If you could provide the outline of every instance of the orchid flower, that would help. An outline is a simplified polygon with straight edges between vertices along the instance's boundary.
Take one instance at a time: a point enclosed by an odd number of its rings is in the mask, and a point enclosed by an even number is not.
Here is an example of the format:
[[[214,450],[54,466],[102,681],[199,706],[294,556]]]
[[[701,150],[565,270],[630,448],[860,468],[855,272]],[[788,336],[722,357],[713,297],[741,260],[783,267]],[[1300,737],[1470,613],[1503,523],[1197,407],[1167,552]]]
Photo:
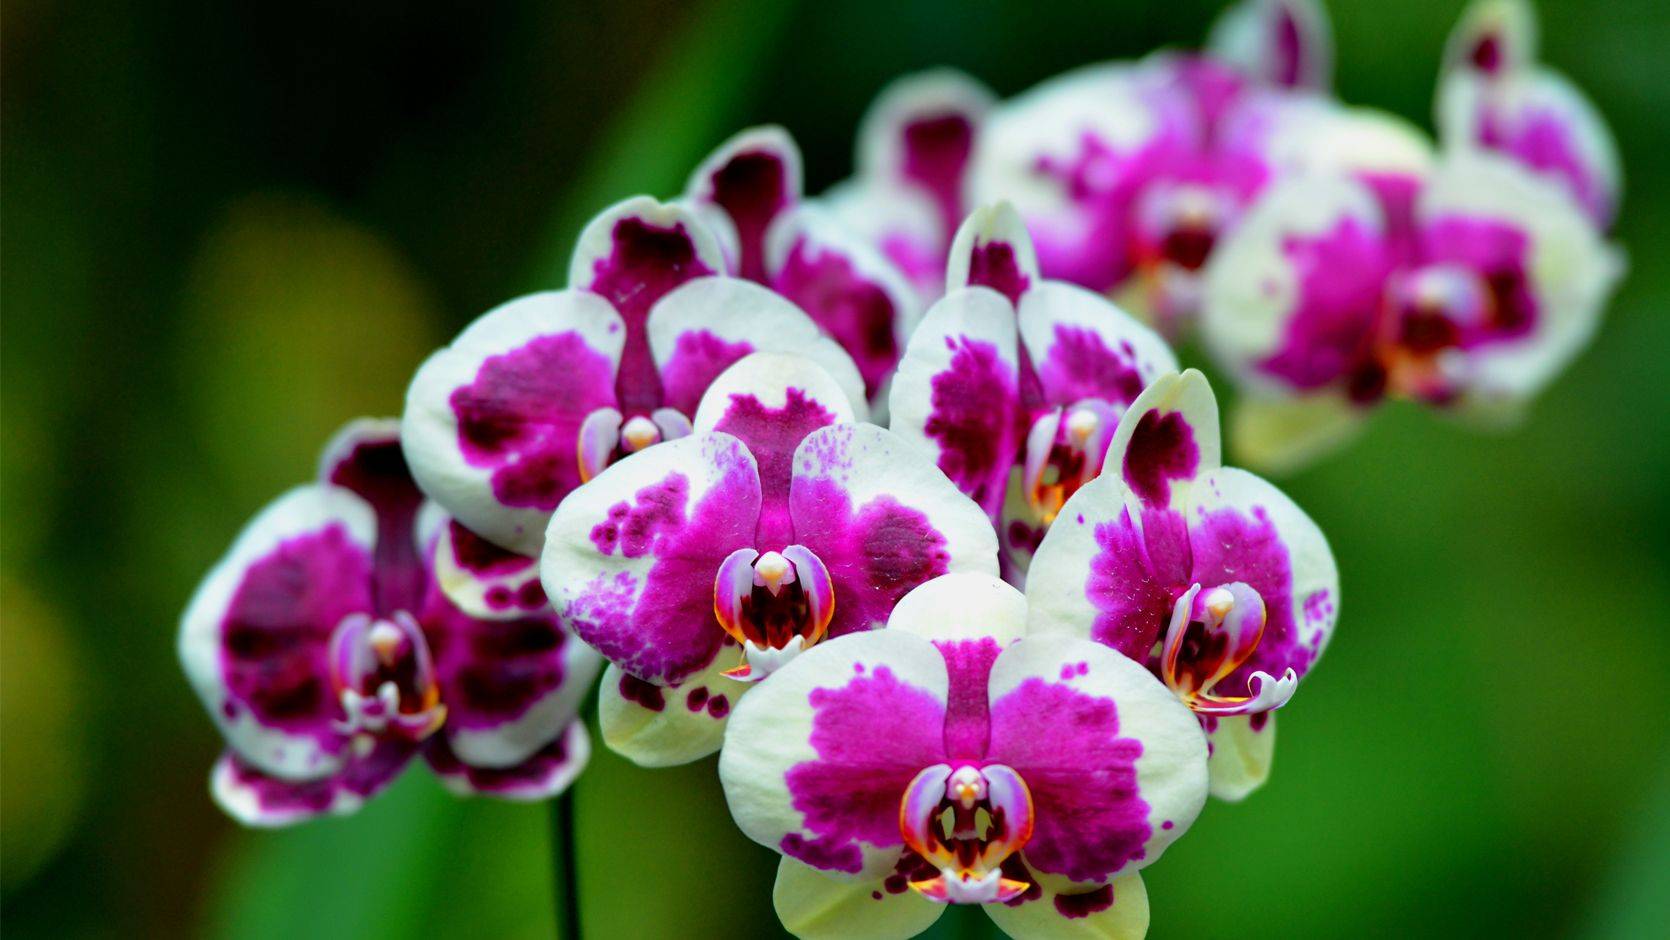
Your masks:
[[[1375,404],[1387,397],[1411,399],[1479,418],[1511,417],[1587,344],[1622,267],[1620,256],[1560,186],[1497,154],[1467,151],[1451,154],[1410,192],[1393,199],[1352,179],[1323,174],[1288,180],[1268,193],[1218,252],[1207,276],[1203,332],[1207,347],[1249,392],[1237,415],[1237,441],[1254,462],[1277,469],[1296,466],[1349,436]]]
[[[798,306],[843,347],[856,363],[873,400],[895,369],[902,345],[920,317],[920,304],[906,276],[875,248],[821,206],[802,198],[802,162],[798,147],[784,129],[770,126],[745,130],[724,143],[695,170],[687,188],[686,199],[727,236],[730,267],[737,275],[764,285]]]
[[[1028,582],[1029,635],[1064,632],[1100,642],[1147,666],[1197,716],[1208,733],[1212,794],[1238,800],[1267,777],[1274,743],[1273,711],[1287,702],[1321,654],[1336,624],[1339,601],[1338,573],[1328,544],[1316,524],[1283,493],[1250,472],[1221,466],[1217,402],[1198,370],[1158,378],[1127,410],[1116,431],[1101,474],[1069,500],[1037,552]]]
[[[1476,0],[1453,30],[1447,47],[1436,102],[1437,125],[1445,148],[1480,149],[1506,155],[1534,172],[1558,182],[1576,200],[1596,226],[1604,230],[1615,220],[1622,174],[1615,142],[1596,108],[1565,76],[1536,63],[1536,22],[1529,3],[1519,0]]]
[[[325,450],[318,481],[292,490],[258,513],[199,587],[182,620],[178,647],[184,670],[229,745],[212,772],[212,794],[228,813],[247,825],[278,826],[326,813],[349,813],[385,787],[420,753],[446,786],[459,793],[532,800],[550,796],[566,788],[587,762],[590,743],[576,710],[601,662],[595,653],[563,632],[536,581],[526,581],[531,561],[495,549],[424,503],[405,466],[394,422],[361,420],[346,427]],[[457,590],[462,603],[447,595],[442,580]]]
[[[1166,343],[1105,298],[1077,286],[1040,277],[1031,242],[1017,214],[1006,202],[975,211],[960,229],[950,254],[947,295],[933,307],[911,340],[892,389],[890,428],[920,446],[959,488],[982,506],[999,530],[1007,571],[1018,582],[1045,530],[1074,490],[1097,474],[1119,418],[1153,378],[1178,367]]]
[[[967,191],[967,174],[983,120],[995,101],[992,92],[971,77],[952,69],[937,69],[901,77],[883,89],[862,120],[858,134],[855,176],[831,189],[824,198],[834,215],[875,245],[913,282],[924,307],[945,293],[945,260],[955,233],[972,208]]]
[[[996,572],[996,541],[987,519],[932,464],[887,430],[856,422],[859,404],[812,359],[779,354],[754,354],[731,366],[708,390],[695,414],[694,434],[627,457],[575,491],[553,515],[541,562],[542,580],[565,624],[608,659],[600,709],[606,743],[642,765],[669,765],[693,760],[717,750],[727,715],[747,688],[827,638],[882,627],[899,597],[926,580],[951,571]]]
[[[782,854],[773,899],[784,926],[801,938],[910,937],[930,927],[950,903],[981,904],[999,928],[1014,938],[1143,937],[1150,914],[1140,873],[1191,826],[1206,799],[1208,758],[1199,725],[1178,699],[1140,664],[1086,638],[1030,635],[1038,616],[1020,592],[988,574],[961,573],[930,580],[900,600],[885,630],[837,637],[798,657],[737,707],[726,733],[718,767],[731,812],[744,834]]]
[[[971,166],[968,188],[976,199],[1012,199],[1033,235],[1043,273],[1116,296],[1171,337],[1191,329],[1200,304],[1201,274],[1216,244],[1236,225],[1248,206],[1269,183],[1294,172],[1341,169],[1368,175],[1403,171],[1426,158],[1417,132],[1389,115],[1341,106],[1324,94],[1329,53],[1325,18],[1314,4],[1257,0],[1239,6],[1218,36],[1237,50],[1234,58],[1161,52],[1138,63],[1108,63],[1067,72],[994,109],[986,122]],[[1247,60],[1244,38],[1250,36],[1266,42],[1256,61]]]
[[[863,408],[863,383],[850,359],[797,307],[761,286],[725,276],[720,241],[692,208],[637,196],[607,209],[585,226],[572,259],[569,289],[519,297],[483,315],[421,366],[409,390],[401,434],[414,475],[422,489],[469,529],[520,555],[538,556],[550,515],[568,493],[621,457],[688,434],[696,407],[712,378],[752,351],[793,350],[824,365],[859,409]]]

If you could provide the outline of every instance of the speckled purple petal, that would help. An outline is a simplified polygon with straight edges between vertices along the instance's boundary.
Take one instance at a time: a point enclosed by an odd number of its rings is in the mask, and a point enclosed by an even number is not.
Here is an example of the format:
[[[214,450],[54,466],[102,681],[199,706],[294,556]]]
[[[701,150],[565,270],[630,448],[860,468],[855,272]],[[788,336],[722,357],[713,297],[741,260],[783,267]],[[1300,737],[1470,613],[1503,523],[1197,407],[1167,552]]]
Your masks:
[[[1010,472],[1019,454],[1021,434],[1020,370],[1014,312],[1006,300],[986,289],[965,289],[951,293],[934,305],[912,337],[891,390],[890,428],[932,457],[941,471],[995,520],[1002,505]]]
[[[456,607],[438,585],[430,588],[418,618],[432,656],[447,720],[442,732],[461,759],[474,766],[507,767],[520,762],[545,744],[575,717],[579,701],[599,667],[596,655],[570,636],[559,625],[555,612],[543,603],[531,611],[512,612],[488,619],[473,617]]]
[[[340,704],[331,680],[328,652],[331,635],[348,615],[373,612],[373,552],[377,522],[370,506],[345,488],[317,484],[294,489],[258,514],[199,587],[180,624],[179,653],[188,678],[231,745],[249,763],[267,772],[293,779],[326,777],[340,765],[347,742],[334,724],[341,717]]]
[[[819,643],[754,687],[732,713],[720,759],[720,775],[733,816],[747,836],[818,869],[840,874],[882,876],[891,870],[901,854],[900,804],[911,781],[921,770],[944,761],[945,663],[929,641],[902,631],[883,630]]]
[[[1059,282],[1043,282],[1026,294],[1018,307],[1019,332],[1038,378],[1045,402],[1054,405],[1071,405],[1083,399],[1097,399],[1116,406],[1121,414],[1158,375],[1177,370],[1177,359],[1163,339],[1110,301],[1085,289]]]
[[[1206,589],[1241,581],[1258,592],[1267,613],[1262,637],[1245,664],[1216,684],[1217,695],[1238,696],[1251,694],[1250,676],[1259,671],[1278,677],[1291,667],[1301,678],[1321,654],[1338,619],[1339,585],[1336,563],[1321,530],[1292,500],[1271,484],[1247,472],[1224,467],[1202,477],[1191,491],[1191,505],[1186,513],[1191,551],[1189,582],[1201,584]]]
[[[542,581],[565,626],[631,675],[658,684],[674,683],[710,664],[726,638],[713,613],[713,577],[729,553],[752,544],[760,510],[760,477],[753,457],[739,440],[723,433],[699,433],[652,447],[619,461],[564,502],[553,518],[541,565]]]
[[[991,739],[986,759],[1011,766],[1025,781],[1034,803],[1034,832],[1023,850],[1029,866],[1080,882],[1100,883],[1153,862],[1192,822],[1205,800],[1207,785],[1205,740],[1193,715],[1145,667],[1097,643],[1074,637],[1026,637],[1003,651],[990,671]]]
[[[827,567],[834,584],[835,608],[829,636],[874,629],[884,624],[896,603],[910,590],[934,577],[957,570],[997,574],[996,537],[988,518],[979,507],[961,494],[942,473],[898,436],[872,425],[835,425],[810,433],[795,452],[789,502],[795,540],[815,552]]]
[[[1221,464],[1221,439],[1217,402],[1203,374],[1191,368],[1180,374],[1172,373],[1156,378],[1123,415],[1108,447],[1102,474],[1115,475],[1146,507],[1178,509],[1184,502],[1185,492],[1191,480]]]
[[[530,555],[537,553],[550,512],[580,481],[580,431],[589,415],[615,405],[615,367],[627,335],[621,317],[601,298],[581,290],[530,295],[507,303],[484,315],[422,366],[409,389],[401,433],[407,459],[422,490],[472,530],[505,547]]]

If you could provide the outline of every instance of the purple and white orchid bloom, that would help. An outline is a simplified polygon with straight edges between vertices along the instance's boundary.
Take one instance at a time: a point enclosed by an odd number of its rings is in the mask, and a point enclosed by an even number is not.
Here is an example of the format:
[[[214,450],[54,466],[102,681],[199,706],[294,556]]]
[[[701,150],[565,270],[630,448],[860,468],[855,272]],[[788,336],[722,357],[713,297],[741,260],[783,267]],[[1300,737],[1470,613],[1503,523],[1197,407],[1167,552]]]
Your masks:
[[[821,363],[863,414],[863,383],[851,361],[800,309],[766,288],[725,275],[720,241],[692,208],[637,196],[611,207],[586,225],[572,260],[569,289],[519,297],[483,315],[421,366],[408,392],[401,436],[421,489],[470,529],[521,555],[538,556],[550,515],[567,494],[621,457],[688,434],[696,407],[710,382],[728,366],[754,351],[791,350]]]
[[[1137,63],[1111,63],[1079,69],[1052,79],[995,109],[988,119],[970,171],[969,190],[976,199],[1012,199],[1033,234],[1043,274],[1118,296],[1125,306],[1173,337],[1189,330],[1199,310],[1202,272],[1216,244],[1236,225],[1248,206],[1272,181],[1301,170],[1346,169],[1368,176],[1401,169],[1418,134],[1392,118],[1340,106],[1324,93],[1329,58],[1326,19],[1316,5],[1288,0],[1256,0],[1233,10],[1219,37],[1238,50],[1233,57],[1163,52]],[[1249,38],[1265,43],[1249,58]]]
[[[541,562],[542,580],[565,624],[612,662],[603,682],[601,715],[606,743],[635,762],[653,766],[683,763],[717,751],[727,715],[745,690],[827,638],[882,627],[899,597],[926,580],[953,571],[996,572],[996,541],[986,517],[928,461],[890,431],[857,422],[852,398],[815,361],[787,354],[752,354],[713,382],[696,413],[693,434],[624,459],[575,492],[553,515]]]
[[[791,136],[780,127],[768,126],[743,131],[724,143],[697,168],[690,180],[685,197],[729,237],[730,268],[741,277],[760,283],[796,304],[845,349],[857,365],[869,395],[875,399],[894,370],[902,347],[920,316],[920,304],[908,280],[882,253],[816,203],[802,199],[801,155]]]
[[[1064,632],[1100,642],[1147,666],[1199,718],[1210,739],[1212,794],[1240,800],[1268,776],[1274,741],[1273,711],[1285,704],[1321,654],[1336,624],[1339,602],[1338,572],[1328,543],[1314,522],[1282,492],[1250,472],[1221,466],[1217,403],[1207,382],[1197,370],[1161,377],[1127,410],[1115,434],[1102,473],[1070,499],[1037,552],[1028,583],[1029,635]]]
[[[1279,469],[1299,464],[1349,436],[1374,404],[1389,396],[1412,399],[1474,417],[1497,420],[1513,415],[1587,344],[1622,268],[1621,256],[1559,186],[1496,154],[1473,151],[1452,154],[1406,198],[1388,203],[1384,193],[1340,176],[1317,175],[1291,179],[1270,191],[1219,251],[1207,275],[1203,332],[1207,347],[1248,392],[1237,415],[1237,443],[1255,464]]]
[[[1076,488],[1096,475],[1122,413],[1154,378],[1178,367],[1166,342],[1105,298],[1076,285],[1041,278],[1026,229],[1007,202],[976,210],[960,229],[950,256],[947,295],[935,304],[911,340],[892,389],[890,428],[933,457],[942,471],[985,510],[999,531],[1007,574],[1019,582],[1044,531]]]
[[[924,308],[945,293],[945,262],[954,234],[973,207],[967,189],[967,176],[983,121],[995,100],[993,93],[973,78],[952,69],[936,69],[899,78],[883,89],[862,120],[858,133],[855,176],[833,187],[823,198],[837,218],[881,250],[915,285]]]
[[[1016,938],[1144,936],[1149,910],[1140,872],[1191,826],[1207,796],[1207,752],[1199,724],[1176,696],[1139,664],[1087,638],[1031,635],[1028,625],[1041,619],[1018,590],[987,574],[946,575],[920,586],[898,603],[885,630],[834,638],[794,660],[737,707],[726,733],[718,768],[733,817],[746,835],[782,854],[773,900],[784,926],[799,938],[911,937],[933,925],[948,903],[981,904],[1000,929]]]
[[[1536,62],[1537,28],[1533,11],[1525,0],[1476,0],[1459,21],[1448,42],[1435,105],[1440,138],[1446,148],[1479,149],[1506,155],[1529,169],[1562,185],[1599,229],[1608,229],[1616,218],[1621,184],[1621,167],[1614,139],[1597,109],[1568,78]]]
[[[601,662],[597,654],[562,631],[537,582],[516,594],[501,594],[532,562],[493,548],[426,504],[407,471],[394,421],[361,420],[346,427],[325,450],[318,482],[295,488],[258,513],[199,587],[182,620],[178,650],[188,678],[227,740],[227,749],[212,771],[212,795],[231,816],[250,826],[280,826],[322,814],[351,812],[386,786],[419,754],[454,792],[527,800],[546,798],[565,789],[587,762],[590,742],[576,711]],[[462,605],[444,591],[443,580],[459,590]]]

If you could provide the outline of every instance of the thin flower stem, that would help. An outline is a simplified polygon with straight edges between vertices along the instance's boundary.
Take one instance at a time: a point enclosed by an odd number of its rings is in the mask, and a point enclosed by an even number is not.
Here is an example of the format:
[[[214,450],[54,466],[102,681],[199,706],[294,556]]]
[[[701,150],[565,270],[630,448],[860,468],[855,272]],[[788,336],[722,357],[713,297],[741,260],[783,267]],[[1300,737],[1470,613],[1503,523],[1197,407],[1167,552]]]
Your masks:
[[[556,920],[559,940],[579,940],[582,936],[578,883],[579,871],[576,861],[576,841],[574,827],[574,811],[575,787],[571,785],[556,799],[552,808],[552,849],[555,896],[557,901]]]

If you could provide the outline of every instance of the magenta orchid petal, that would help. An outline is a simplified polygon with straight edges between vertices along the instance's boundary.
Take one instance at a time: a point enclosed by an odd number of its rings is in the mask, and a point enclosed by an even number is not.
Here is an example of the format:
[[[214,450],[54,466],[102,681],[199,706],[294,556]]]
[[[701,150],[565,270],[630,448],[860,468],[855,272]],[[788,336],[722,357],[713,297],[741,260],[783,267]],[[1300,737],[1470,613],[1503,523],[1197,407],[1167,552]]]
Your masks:
[[[375,585],[376,601],[379,609],[390,610],[415,607],[421,599],[425,576],[420,554],[418,515],[424,497],[413,482],[401,445],[397,419],[361,419],[349,423],[329,441],[320,460],[319,481],[351,490],[372,506],[378,519]]]
[[[446,704],[445,747],[458,761],[476,768],[501,769],[521,764],[558,737],[577,714],[580,702],[601,666],[597,653],[564,632],[555,613],[542,603],[537,610],[485,618],[473,617],[456,607],[438,585],[431,588],[420,617],[435,665],[441,701]]]
[[[761,498],[753,539],[761,546],[785,546],[795,541],[795,529],[790,517],[791,474],[797,449],[812,432],[833,424],[851,424],[855,417],[845,392],[813,361],[795,355],[755,354],[731,367],[713,383],[696,414],[696,432],[719,431],[741,440],[757,464]]]
[[[863,381],[851,358],[797,305],[765,287],[735,278],[710,277],[693,280],[669,293],[651,311],[648,328],[651,350],[663,380],[667,408],[692,421],[704,393],[719,375],[745,356],[757,352],[791,353],[811,360],[840,384],[855,415],[868,414]]]
[[[804,204],[776,220],[767,239],[767,284],[800,307],[852,357],[863,377],[867,393],[874,397],[895,368],[903,345],[921,317],[917,293],[903,271],[822,205]]]
[[[526,554],[537,554],[551,510],[581,481],[581,431],[595,411],[616,407],[616,370],[627,335],[625,324],[610,304],[592,293],[570,290],[529,295],[506,303],[484,315],[421,366],[408,392],[400,436],[412,473],[423,491],[472,530],[505,547]]]
[[[1260,200],[1233,235],[1220,246],[1207,275],[1203,335],[1213,356],[1245,385],[1274,394],[1291,394],[1338,386],[1357,389],[1358,398],[1378,395],[1384,380],[1367,359],[1374,338],[1381,293],[1395,260],[1395,250],[1379,205],[1368,187],[1341,177],[1303,177],[1279,183]]]
[[[1538,24],[1529,3],[1524,0],[1477,0],[1468,6],[1447,39],[1443,60],[1446,72],[1466,70],[1489,76],[1507,75],[1532,66],[1538,57]]]
[[[1084,399],[1098,399],[1124,411],[1157,376],[1178,369],[1175,355],[1160,336],[1105,299],[1082,288],[1061,282],[1045,281],[1022,297],[1018,310],[1019,331],[1047,402],[1067,406]]]
[[[590,739],[583,722],[571,719],[556,735],[519,762],[505,766],[483,766],[462,762],[445,736],[436,735],[424,747],[424,759],[447,789],[462,796],[483,795],[517,801],[535,801],[547,799],[565,790],[585,767],[590,756]]]
[[[834,614],[828,628],[830,637],[873,629],[884,624],[901,597],[920,584],[951,571],[996,572],[996,539],[988,518],[935,467],[898,436],[873,425],[833,425],[810,433],[794,454],[789,506],[795,540],[818,555],[835,584]]]
[[[990,289],[976,288],[953,291],[933,306],[911,339],[892,385],[889,428],[927,454],[953,483],[996,519],[1018,447],[1021,417],[1020,367],[1014,311],[1006,300]]]
[[[352,492],[332,485],[301,486],[274,501],[252,520],[198,588],[181,622],[178,650],[188,678],[241,761],[262,772],[292,780],[323,779],[337,772],[348,758],[348,738],[337,726],[340,708],[329,656],[331,636],[347,618],[374,614],[373,578],[377,522],[372,508]]]
[[[1208,45],[1213,58],[1233,65],[1255,80],[1274,87],[1326,91],[1331,84],[1333,53],[1331,28],[1324,6],[1313,0],[1242,0],[1222,13],[1211,29]]]
[[[946,243],[967,212],[965,180],[985,115],[994,101],[992,93],[966,74],[942,68],[901,78],[882,91],[860,124],[857,160],[862,174],[885,185],[917,192],[932,201],[940,226],[942,245]]]
[[[724,433],[699,433],[637,452],[615,464],[561,505],[552,520],[541,562],[542,582],[565,626],[613,662],[640,679],[660,684],[674,683],[710,664],[726,638],[713,619],[714,574],[728,553],[752,544],[760,506],[760,474],[744,443]]]
[[[1021,638],[1027,611],[1021,594],[990,575],[963,573],[927,582],[899,604],[887,630],[837,637],[797,658],[750,694],[732,717],[720,755],[720,775],[733,816],[747,835],[797,861],[794,884],[778,880],[779,912],[789,926],[829,922],[812,909],[833,904],[855,915],[860,923],[926,924],[932,913],[909,905],[853,910],[861,891],[877,902],[911,890],[932,902],[977,903],[1023,907],[1048,894],[1065,922],[1099,913],[1113,904],[1104,886],[1150,863],[1194,821],[1207,793],[1207,751],[1198,721],[1141,666],[1092,642],[1067,637]],[[813,871],[833,880],[825,888],[811,878]],[[1146,916],[1133,902],[1126,917]],[[1141,892],[1119,879],[1119,890]]]
[[[1138,66],[1106,65],[1078,69],[1051,80],[999,106],[989,117],[970,171],[969,191],[975,200],[1009,199],[1027,223],[1043,273],[1100,291],[1111,290],[1131,272],[1133,246],[1130,219],[1141,184],[1164,168],[1176,165],[1198,137],[1189,112],[1157,100]]]
[[[547,599],[539,580],[537,560],[505,550],[481,537],[452,519],[447,519],[435,536],[431,576],[453,605],[469,616],[489,619],[515,617],[546,610]]]
[[[599,719],[604,739],[610,749],[643,767],[664,767],[684,764],[715,753],[720,747],[729,713],[750,685],[727,678],[724,674],[739,660],[736,648],[728,644],[708,667],[678,683],[662,686],[639,680],[612,663],[606,668],[599,694]]]
[[[947,679],[944,662],[930,642],[902,631],[882,630],[817,645],[752,690],[731,715],[718,767],[736,822],[749,837],[808,865],[836,875],[879,877],[894,869],[904,849],[899,822],[901,797],[920,770],[942,762]]]
[[[1143,666],[1101,645],[1070,637],[1028,637],[1003,652],[990,668],[991,736],[988,758],[1014,768],[1031,791],[1037,822],[1023,852],[1030,867],[1079,881],[1101,883],[1151,863],[1195,820],[1206,797],[1206,747],[1197,722]]]
[[[947,292],[970,286],[987,287],[1002,295],[1012,304],[1019,304],[1022,297],[1039,279],[1038,261],[1026,227],[1012,205],[1005,201],[975,209],[958,229],[948,255],[946,281]]]
[[[211,773],[210,790],[218,805],[234,819],[247,826],[266,828],[285,826],[326,815],[345,815],[353,812],[395,780],[417,752],[416,746],[403,742],[383,742],[365,754],[357,754],[329,776],[300,780],[274,776],[243,759],[236,750],[227,750],[216,763]]]
[[[580,234],[569,268],[569,287],[589,291],[606,299],[618,313],[626,329],[616,386],[618,405],[624,412],[647,412],[661,405],[661,384],[650,351],[645,322],[653,305],[679,285],[695,278],[724,272],[724,259],[719,239],[693,208],[677,203],[664,204],[640,195],[612,206],[590,221]]]
[[[1187,484],[1221,464],[1221,442],[1217,401],[1203,375],[1193,368],[1180,374],[1172,373],[1156,379],[1124,413],[1108,447],[1103,475],[1117,475],[1125,486],[1146,506],[1179,508],[1183,503]]]
[[[686,189],[687,198],[697,206],[711,207],[727,216],[738,240],[737,275],[750,280],[763,281],[766,276],[766,233],[775,220],[799,201],[802,187],[802,159],[798,148],[787,131],[775,125],[744,129],[719,146],[693,173]]]

